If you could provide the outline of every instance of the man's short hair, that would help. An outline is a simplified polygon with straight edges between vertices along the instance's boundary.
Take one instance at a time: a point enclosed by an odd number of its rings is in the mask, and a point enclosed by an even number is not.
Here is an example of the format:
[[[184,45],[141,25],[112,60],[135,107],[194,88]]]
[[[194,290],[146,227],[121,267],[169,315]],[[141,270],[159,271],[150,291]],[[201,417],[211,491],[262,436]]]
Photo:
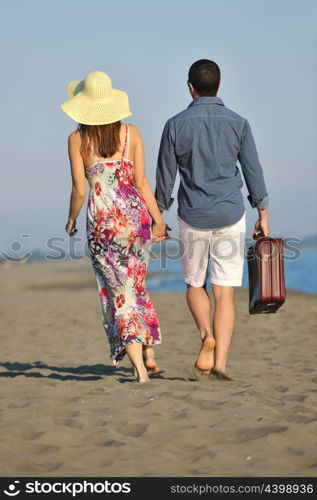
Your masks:
[[[206,59],[201,59],[192,64],[189,70],[188,76],[188,80],[193,86],[197,93],[201,96],[216,96],[219,86],[221,75],[219,66],[214,62],[210,60]]]

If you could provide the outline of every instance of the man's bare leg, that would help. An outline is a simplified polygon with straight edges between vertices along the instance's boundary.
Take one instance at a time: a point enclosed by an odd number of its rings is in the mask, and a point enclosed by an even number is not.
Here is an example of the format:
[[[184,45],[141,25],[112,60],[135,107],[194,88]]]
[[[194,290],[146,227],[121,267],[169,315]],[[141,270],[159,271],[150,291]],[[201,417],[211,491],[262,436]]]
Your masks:
[[[200,334],[202,345],[197,358],[195,365],[198,369],[209,373],[213,367],[214,363],[213,350],[215,345],[215,341],[211,331],[211,317],[210,319],[211,305],[209,296],[205,287],[196,287],[187,285],[187,302]]]
[[[213,331],[216,342],[214,369],[224,373],[232,337],[234,327],[235,319],[234,292],[234,287],[212,284],[212,289],[215,302],[215,307],[213,323]]]

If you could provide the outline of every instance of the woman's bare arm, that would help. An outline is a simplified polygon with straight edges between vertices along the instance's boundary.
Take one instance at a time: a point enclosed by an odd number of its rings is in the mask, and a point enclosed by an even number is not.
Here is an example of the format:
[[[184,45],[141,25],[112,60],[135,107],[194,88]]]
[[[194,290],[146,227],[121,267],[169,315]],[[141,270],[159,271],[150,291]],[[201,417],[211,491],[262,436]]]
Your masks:
[[[72,182],[72,189],[70,199],[70,204],[68,220],[65,230],[71,235],[75,234],[74,233],[75,221],[83,205],[85,197],[86,191],[85,170],[83,160],[80,151],[81,138],[79,132],[73,132],[68,139],[68,149],[70,162]]]
[[[139,131],[136,126],[132,126],[132,132],[135,143],[134,160],[134,180],[136,188],[140,192],[144,199],[148,210],[152,218],[153,222],[152,229],[155,242],[156,241],[160,241],[165,238],[166,229],[167,229],[151,188],[146,177],[145,168],[143,142]]]

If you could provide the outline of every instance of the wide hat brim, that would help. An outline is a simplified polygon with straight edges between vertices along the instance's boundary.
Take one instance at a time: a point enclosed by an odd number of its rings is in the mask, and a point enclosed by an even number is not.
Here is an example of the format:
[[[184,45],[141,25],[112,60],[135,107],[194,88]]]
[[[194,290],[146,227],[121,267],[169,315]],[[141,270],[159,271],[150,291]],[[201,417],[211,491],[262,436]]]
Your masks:
[[[62,109],[70,118],[79,123],[89,125],[99,125],[113,123],[132,115],[132,114],[129,108],[129,102],[128,95],[123,91],[112,88],[110,97],[102,99],[91,99],[83,92],[84,86],[84,81],[73,81],[68,84],[67,91],[69,99],[60,105]]]

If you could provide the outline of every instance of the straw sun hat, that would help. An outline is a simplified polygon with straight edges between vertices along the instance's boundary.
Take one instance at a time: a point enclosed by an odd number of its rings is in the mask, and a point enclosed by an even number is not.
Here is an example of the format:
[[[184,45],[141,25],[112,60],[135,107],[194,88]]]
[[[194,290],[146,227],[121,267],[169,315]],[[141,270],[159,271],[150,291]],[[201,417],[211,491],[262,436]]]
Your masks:
[[[69,117],[79,123],[89,125],[99,125],[113,123],[129,116],[132,114],[129,108],[129,103],[128,96],[125,92],[112,88],[112,83],[110,77],[105,73],[101,71],[95,71],[88,74],[84,81],[73,81],[68,84],[67,91],[69,99],[60,105],[62,109]]]

